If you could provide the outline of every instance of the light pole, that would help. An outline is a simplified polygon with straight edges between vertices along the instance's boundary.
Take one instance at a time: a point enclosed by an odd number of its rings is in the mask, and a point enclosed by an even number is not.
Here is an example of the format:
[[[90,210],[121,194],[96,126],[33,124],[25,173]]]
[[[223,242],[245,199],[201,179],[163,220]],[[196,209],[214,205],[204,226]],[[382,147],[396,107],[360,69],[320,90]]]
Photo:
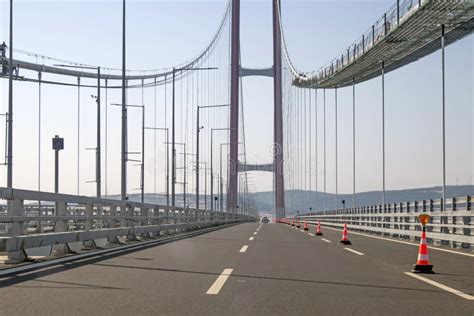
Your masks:
[[[122,85],[121,94],[122,102],[121,107],[122,111],[121,124],[121,200],[123,201],[127,200],[127,158],[128,160],[127,151],[127,118],[126,95],[126,87],[127,83],[126,76],[126,0],[123,0],[123,7],[122,14],[123,12],[122,25]]]
[[[183,178],[184,176],[184,181],[180,184],[183,184],[183,207],[186,207],[186,158],[187,154],[186,149],[186,143],[182,143],[172,142],[172,146],[181,145],[179,146],[184,146],[184,154],[183,152],[184,158],[184,165],[182,169],[183,169],[184,173]],[[173,175],[174,173],[174,180],[172,184],[172,188],[177,184],[178,183],[179,184],[176,180],[176,169],[178,169],[176,166],[176,160],[172,167],[173,168],[172,173]],[[172,201],[173,208],[176,204],[174,199],[174,202]],[[176,159],[176,151],[175,154],[175,158],[173,159]],[[172,190],[172,195],[173,191],[175,192],[173,188]],[[173,201],[173,195],[172,196],[172,199]],[[165,143],[169,144],[168,142]],[[175,195],[174,198],[175,199]]]
[[[223,182],[222,172],[223,174],[222,167],[222,147],[224,146],[228,146],[231,144],[229,143],[221,143],[220,146],[220,169],[219,173],[220,183],[220,194],[219,192],[220,198],[220,210],[222,213],[223,209]],[[242,144],[240,141],[238,144]]]
[[[8,131],[7,154],[7,187],[12,189],[12,184],[13,176],[12,178],[13,164],[13,146],[12,142],[13,138],[13,76],[13,14],[13,0],[10,0],[10,26],[9,39],[10,43],[9,48],[9,85],[8,114],[7,118],[8,126]]]
[[[194,68],[188,67],[190,68],[173,68],[172,71],[172,187],[171,191],[172,199],[172,206],[175,207],[175,195],[176,173],[176,159],[175,136],[175,127],[176,123],[175,116],[175,86],[176,72],[189,71],[194,71],[211,70],[218,69],[214,67],[198,68]],[[198,169],[197,174],[198,176]],[[197,137],[198,139],[198,134]]]
[[[191,153],[185,152],[187,153],[182,154],[186,156],[184,157],[191,156],[196,156],[196,154],[195,153]],[[196,163],[192,161],[191,161],[191,163]],[[193,171],[195,170],[194,168]],[[186,183],[187,185],[187,180]]]
[[[214,185],[213,162],[213,135],[215,131],[221,131],[230,130],[230,128],[212,128],[211,131],[210,160],[210,189],[211,199],[213,202],[214,198],[214,191],[213,189]],[[214,209],[214,203],[211,203],[211,211],[215,210]]]
[[[149,127],[145,127],[145,130],[156,130],[165,131],[166,137],[166,170],[165,175],[166,173],[166,194],[167,206],[169,206],[169,147],[169,128],[159,128]],[[155,175],[154,175],[155,177],[157,176]]]
[[[145,110],[145,105],[139,105],[125,104],[125,107],[141,108],[142,110],[142,117],[141,138],[141,162],[140,166],[141,170],[140,183],[141,199],[141,203],[144,203],[144,175],[145,169],[144,171],[145,163]],[[114,102],[113,106],[124,106],[121,104],[115,104]],[[127,161],[133,161],[131,160],[127,158]],[[127,154],[129,154],[128,151]]]
[[[220,211],[223,212],[223,186],[222,167],[222,147],[228,145],[230,145],[230,143],[221,143],[220,146],[220,170],[219,174],[220,182]]]
[[[206,176],[204,177],[205,181],[205,185],[204,189],[205,201],[204,199],[205,210],[207,210],[207,178]],[[205,170],[205,172],[209,170],[209,168],[207,168],[207,162],[199,162],[199,163],[196,161],[192,162],[196,165],[195,167],[196,169],[198,164],[203,164],[204,166],[203,170]],[[196,209],[197,210],[198,210],[197,206]]]
[[[90,95],[91,97],[96,99],[97,108],[96,137],[96,181],[95,179],[96,185],[96,196],[101,198],[101,111],[101,68],[99,67],[82,66],[76,65],[71,65],[57,64],[53,66],[68,68],[75,68],[82,69],[97,70],[97,96]]]
[[[183,157],[183,167],[180,169],[183,169],[183,183],[182,181],[183,189],[183,207],[186,208],[187,208],[187,160],[186,158],[188,154],[187,154],[186,150],[186,146],[184,143],[184,152],[182,153]]]
[[[200,137],[199,139],[200,130],[204,127],[200,126],[200,109],[204,109],[226,107],[230,106],[228,105],[230,104],[224,104],[220,105],[197,106],[197,110],[196,131],[197,135],[196,140],[196,193],[197,191],[196,200],[196,205],[199,205],[199,157],[200,159],[199,152],[199,147]],[[211,131],[211,140],[212,138],[212,129]],[[212,158],[212,151],[211,153],[211,160]],[[212,143],[211,145],[211,151],[212,149]],[[212,188],[212,183],[211,186]],[[212,205],[211,208],[212,210]]]

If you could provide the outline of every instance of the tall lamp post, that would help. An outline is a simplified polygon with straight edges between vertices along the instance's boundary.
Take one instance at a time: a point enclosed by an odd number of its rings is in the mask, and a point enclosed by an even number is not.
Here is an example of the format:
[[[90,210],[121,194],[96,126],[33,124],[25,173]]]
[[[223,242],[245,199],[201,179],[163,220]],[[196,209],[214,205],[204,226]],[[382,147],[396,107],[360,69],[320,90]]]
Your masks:
[[[183,184],[183,207],[186,207],[186,158],[187,154],[186,149],[186,143],[182,143],[172,142],[172,146],[181,145],[179,146],[184,146],[184,164],[183,168],[184,172],[183,178],[184,176],[184,181],[180,184]],[[174,187],[177,183],[179,184],[176,180],[176,169],[178,169],[176,166],[176,151],[175,153],[175,160],[173,165],[172,163],[172,174],[174,174],[174,179],[172,182],[172,207],[176,206],[175,201],[175,191]],[[168,142],[165,143],[169,144]]]
[[[186,146],[184,143],[184,152],[182,153],[183,157],[183,167],[180,169],[183,169],[183,182],[181,183],[183,186],[183,207],[186,208],[187,208],[187,157]]]
[[[215,131],[221,131],[230,130],[230,128],[212,128],[211,131],[210,158],[210,188],[211,200],[214,201],[214,189],[213,191],[214,183],[213,162],[213,135]],[[215,210],[214,209],[214,203],[215,202],[211,203],[211,211]]]
[[[173,68],[172,71],[172,138],[172,179],[172,185],[171,192],[172,206],[175,207],[175,195],[176,173],[176,151],[175,144],[176,146],[175,137],[175,128],[176,124],[175,111],[175,90],[176,72],[189,71],[195,71],[212,70],[219,69],[215,67],[195,68],[189,67],[184,68]]]
[[[7,132],[8,136],[7,145],[7,187],[12,189],[13,181],[13,118],[13,0],[10,0],[9,22],[10,26],[9,35],[9,65],[9,75],[8,73],[9,84],[8,113],[7,118]]]
[[[68,68],[72,68],[92,70],[97,70],[97,95],[92,97],[96,99],[97,108],[96,135],[96,181],[95,179],[96,185],[96,196],[101,198],[101,68],[99,67],[85,66],[73,65],[57,64],[53,66]]]
[[[228,104],[223,104],[221,105],[220,105],[197,106],[197,110],[196,131],[197,135],[196,140],[196,193],[197,191],[196,200],[196,205],[199,205],[199,171],[200,165],[199,167],[200,155],[199,157],[200,149],[199,151],[200,136],[199,138],[200,131],[203,127],[200,126],[200,110],[203,109],[218,108],[231,106]],[[211,145],[211,160],[212,158],[212,143]],[[211,130],[211,140],[212,138],[212,128]],[[213,209],[212,205],[214,204],[211,204],[211,210]],[[212,183],[211,186],[212,188]]]
[[[169,128],[159,128],[149,127],[145,127],[145,130],[154,130],[165,131],[166,136],[166,173],[165,171],[166,177],[166,196],[167,206],[169,206],[169,159]]]
[[[140,108],[142,109],[142,116],[141,137],[141,162],[136,160],[132,160],[127,158],[127,161],[135,161],[140,162],[140,167],[141,171],[140,180],[141,202],[142,203],[144,203],[144,175],[145,169],[144,171],[145,163],[145,110],[145,105],[139,105],[125,104],[125,107]],[[121,107],[124,105],[114,103],[110,105],[116,106],[120,106]],[[128,155],[131,152],[127,152]]]
[[[220,211],[223,212],[223,185],[222,168],[222,150],[223,146],[227,146],[231,144],[229,143],[221,143],[220,146],[220,170],[219,174],[220,182]]]

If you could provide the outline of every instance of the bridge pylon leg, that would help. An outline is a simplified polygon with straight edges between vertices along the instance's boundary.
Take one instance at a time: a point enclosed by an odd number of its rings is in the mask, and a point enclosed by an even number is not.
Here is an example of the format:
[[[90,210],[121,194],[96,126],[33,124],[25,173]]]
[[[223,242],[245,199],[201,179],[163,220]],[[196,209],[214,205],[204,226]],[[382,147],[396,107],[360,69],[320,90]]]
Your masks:
[[[285,218],[284,182],[283,157],[283,119],[282,96],[282,61],[281,36],[279,19],[281,6],[280,5],[280,0],[273,0],[273,47],[274,69],[274,146],[273,150],[274,160],[274,177],[275,199],[275,208],[276,218]]]

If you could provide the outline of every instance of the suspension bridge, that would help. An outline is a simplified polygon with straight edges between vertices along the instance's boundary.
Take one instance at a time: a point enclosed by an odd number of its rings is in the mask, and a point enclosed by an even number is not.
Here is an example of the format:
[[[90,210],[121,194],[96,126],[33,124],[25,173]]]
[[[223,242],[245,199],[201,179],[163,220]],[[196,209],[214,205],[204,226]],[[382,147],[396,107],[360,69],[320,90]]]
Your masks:
[[[16,1],[8,1],[9,35],[0,47],[0,79],[8,88],[4,116],[4,184],[0,189],[0,314],[165,314],[169,315],[276,314],[386,314],[390,315],[447,314],[473,315],[474,307],[474,218],[471,195],[454,196],[448,192],[446,165],[447,144],[446,131],[446,46],[470,40],[474,27],[474,1],[398,0],[357,39],[326,65],[315,71],[300,70],[292,56],[281,0],[272,0],[273,64],[252,68],[241,64],[241,8],[240,0],[229,1],[206,48],[186,62],[163,69],[129,69],[127,52],[128,2],[119,0],[121,22],[115,29],[121,35],[120,68],[88,64],[64,59],[39,54],[32,48],[18,49],[15,44]],[[386,194],[386,76],[439,52],[440,121],[431,123],[439,128],[441,167],[436,171],[441,185],[438,196],[427,199],[421,196],[409,201],[391,201]],[[381,159],[380,188],[378,202],[366,206],[359,201],[357,130],[358,87],[370,81],[379,82],[380,125]],[[252,161],[247,150],[249,137],[245,123],[250,111],[244,106],[244,80],[248,77],[266,77],[273,82],[273,121],[262,118],[261,128],[274,126],[270,161]],[[351,141],[350,166],[352,178],[340,177],[340,91],[350,91]],[[266,172],[272,175],[273,222],[262,225],[253,186],[253,172]],[[54,124],[45,118],[50,89],[72,92],[74,99],[62,100],[70,113],[57,108]],[[23,106],[34,119],[27,130],[14,126],[24,118],[14,116]],[[51,150],[45,139],[51,139],[55,168],[46,167],[46,149]],[[19,88],[36,98],[37,104],[22,104]],[[334,130],[328,131],[328,106],[334,111]],[[351,195],[340,193],[340,182],[351,183]],[[334,160],[334,175],[328,174],[329,153]],[[19,136],[29,135],[27,144],[19,144]],[[87,185],[94,185],[94,194],[85,194]],[[27,188],[20,185],[26,173],[29,177]],[[329,133],[334,152],[328,153]],[[328,189],[329,177],[334,183],[334,191]],[[15,148],[29,145],[28,153]]]

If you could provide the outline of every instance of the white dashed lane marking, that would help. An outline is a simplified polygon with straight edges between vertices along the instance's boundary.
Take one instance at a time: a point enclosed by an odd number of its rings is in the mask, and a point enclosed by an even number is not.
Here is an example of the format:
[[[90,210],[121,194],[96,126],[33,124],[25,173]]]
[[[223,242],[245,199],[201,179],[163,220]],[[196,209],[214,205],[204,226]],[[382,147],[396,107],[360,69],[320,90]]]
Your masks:
[[[249,246],[248,245],[244,245],[240,250],[239,252],[241,253],[245,253],[247,250]]]
[[[229,268],[225,269],[223,271],[216,280],[211,286],[206,293],[206,294],[213,295],[217,295],[220,291],[229,277],[233,271],[233,269]]]
[[[356,254],[362,256],[365,254],[360,252],[359,252],[355,250],[348,248],[343,248],[346,250]]]

